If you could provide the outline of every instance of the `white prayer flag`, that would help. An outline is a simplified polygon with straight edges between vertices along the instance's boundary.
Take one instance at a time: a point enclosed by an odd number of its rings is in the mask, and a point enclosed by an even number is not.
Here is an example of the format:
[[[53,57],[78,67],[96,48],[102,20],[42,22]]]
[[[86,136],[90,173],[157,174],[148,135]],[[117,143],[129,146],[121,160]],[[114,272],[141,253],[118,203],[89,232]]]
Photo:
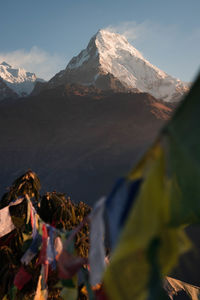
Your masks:
[[[90,282],[92,286],[94,286],[99,283],[101,282],[103,271],[104,273],[105,265],[105,248],[104,243],[105,227],[103,215],[104,213],[104,206],[106,198],[101,198],[96,204],[93,209],[90,215],[90,223],[91,221],[90,230],[90,246],[89,255],[90,277]]]
[[[10,215],[9,208],[9,206],[6,207],[0,210],[0,237],[1,237],[7,234],[13,230],[15,229],[15,227],[12,221],[12,219]]]

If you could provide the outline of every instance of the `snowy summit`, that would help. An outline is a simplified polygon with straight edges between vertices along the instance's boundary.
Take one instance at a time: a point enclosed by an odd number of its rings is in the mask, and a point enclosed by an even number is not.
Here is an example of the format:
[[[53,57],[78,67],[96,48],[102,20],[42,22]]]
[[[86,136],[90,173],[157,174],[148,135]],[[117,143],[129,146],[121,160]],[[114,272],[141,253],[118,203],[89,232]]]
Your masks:
[[[102,89],[106,89],[114,87],[122,88],[139,92],[145,92],[150,94],[156,98],[166,101],[178,101],[183,94],[189,90],[188,84],[181,81],[167,74],[147,61],[140,52],[131,45],[124,36],[104,30],[99,30],[91,39],[86,49],[80,52],[80,54],[72,59],[67,66],[66,69],[60,72],[50,80],[51,85],[63,84],[64,82],[77,83],[84,85],[93,85]]]
[[[36,81],[41,81],[41,79],[38,79],[34,73],[31,73],[26,71],[22,68],[14,68],[6,62],[2,62],[0,65],[0,79],[3,80],[4,84],[16,94],[17,94],[17,96],[21,97],[29,95],[32,91],[35,85]]]

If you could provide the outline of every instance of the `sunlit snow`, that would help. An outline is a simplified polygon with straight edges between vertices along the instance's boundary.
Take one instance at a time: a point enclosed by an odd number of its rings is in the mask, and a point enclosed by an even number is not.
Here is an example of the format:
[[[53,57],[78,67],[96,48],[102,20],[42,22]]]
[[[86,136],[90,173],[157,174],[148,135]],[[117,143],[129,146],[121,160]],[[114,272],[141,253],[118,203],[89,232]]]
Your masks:
[[[0,76],[4,81],[8,87],[9,87],[20,96],[24,96],[30,94],[32,91],[35,85],[35,83],[37,79],[35,74],[34,73],[26,72],[23,68],[15,69],[17,68],[12,68],[8,63],[4,62],[3,61],[0,65]]]

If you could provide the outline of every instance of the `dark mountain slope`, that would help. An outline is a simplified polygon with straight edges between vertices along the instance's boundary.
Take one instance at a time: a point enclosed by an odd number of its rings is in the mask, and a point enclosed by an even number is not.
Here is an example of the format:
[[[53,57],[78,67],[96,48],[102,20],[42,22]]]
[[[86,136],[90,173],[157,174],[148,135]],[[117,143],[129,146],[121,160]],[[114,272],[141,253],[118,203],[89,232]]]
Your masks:
[[[3,193],[5,188],[19,175],[29,168],[37,172],[43,183],[44,190],[56,190],[69,193],[75,201],[81,200],[90,203],[95,201],[100,196],[109,192],[115,179],[127,172],[154,139],[163,124],[164,120],[168,118],[172,110],[170,106],[159,102],[147,94],[115,93],[117,94],[89,90],[82,87],[68,86],[61,86],[55,89],[45,91],[38,96],[21,99],[13,103],[6,102],[0,104],[0,135],[1,139],[0,148],[0,192]]]

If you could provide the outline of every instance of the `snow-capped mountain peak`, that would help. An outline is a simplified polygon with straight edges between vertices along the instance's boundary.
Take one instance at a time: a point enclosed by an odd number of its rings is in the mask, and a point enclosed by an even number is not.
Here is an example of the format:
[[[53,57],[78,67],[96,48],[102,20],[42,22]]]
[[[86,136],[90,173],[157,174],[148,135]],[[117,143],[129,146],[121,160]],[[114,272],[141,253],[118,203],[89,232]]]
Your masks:
[[[5,61],[0,64],[0,77],[8,87],[12,90],[19,96],[24,96],[29,95],[32,91],[35,85],[35,83],[38,79],[34,73],[28,72],[25,69],[21,68],[14,68],[6,62]]]
[[[67,83],[74,83],[82,85],[91,86],[105,90],[127,91],[149,93],[154,97],[169,102],[179,101],[182,96],[189,90],[189,84],[186,83],[169,75],[152,64],[135,48],[130,44],[124,36],[105,30],[99,30],[90,40],[86,49],[82,50],[79,54],[71,59],[66,68],[67,69],[61,71],[52,78],[47,85],[50,88]]]

